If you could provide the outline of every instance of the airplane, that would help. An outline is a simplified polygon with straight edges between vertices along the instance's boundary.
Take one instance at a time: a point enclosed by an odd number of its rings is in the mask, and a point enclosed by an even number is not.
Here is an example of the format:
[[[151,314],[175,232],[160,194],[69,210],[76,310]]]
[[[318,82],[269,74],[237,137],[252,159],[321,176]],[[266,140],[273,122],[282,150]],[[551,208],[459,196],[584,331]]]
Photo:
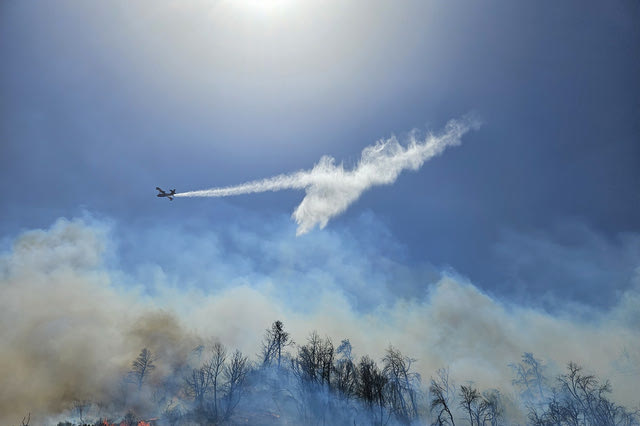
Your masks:
[[[157,197],[168,197],[170,201],[172,201],[176,191],[176,189],[172,189],[169,194],[163,190],[159,187],[156,187],[156,190],[160,191],[159,192],[157,195]]]

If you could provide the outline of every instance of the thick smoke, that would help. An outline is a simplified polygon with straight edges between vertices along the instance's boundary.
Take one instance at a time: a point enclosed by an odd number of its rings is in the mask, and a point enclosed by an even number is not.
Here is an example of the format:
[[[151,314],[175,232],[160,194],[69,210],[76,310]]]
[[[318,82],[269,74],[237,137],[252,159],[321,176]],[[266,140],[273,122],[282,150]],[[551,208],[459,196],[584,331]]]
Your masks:
[[[351,339],[356,356],[367,354],[379,360],[390,343],[417,360],[414,367],[426,380],[440,367],[449,366],[457,384],[471,379],[481,388],[497,387],[510,392],[512,375],[507,363],[518,361],[523,352],[532,352],[546,361],[554,360],[558,371],[571,359],[610,379],[618,401],[633,407],[637,402],[637,369],[621,374],[640,353],[640,338],[637,327],[640,298],[636,289],[630,290],[612,311],[555,314],[500,301],[486,294],[463,278],[444,275],[430,284],[423,295],[410,300],[396,298],[361,313],[339,284],[321,286],[313,276],[319,271],[307,270],[292,276],[299,287],[287,287],[288,299],[279,289],[280,283],[259,280],[259,270],[248,274],[260,284],[248,282],[223,288],[201,289],[171,285],[169,279],[147,284],[153,291],[146,291],[123,272],[106,267],[104,260],[111,246],[111,237],[103,226],[80,221],[60,220],[47,231],[28,231],[15,240],[12,251],[0,258],[0,376],[0,424],[14,424],[31,411],[33,424],[44,424],[43,419],[72,408],[76,401],[115,402],[121,393],[122,379],[141,348],[148,347],[157,355],[157,375],[180,364],[194,347],[214,336],[230,348],[239,348],[252,359],[257,352],[263,331],[275,319],[282,319],[295,341],[304,343],[309,332],[314,329],[337,342],[344,338]],[[291,274],[290,249],[282,246],[299,242],[296,238],[259,242],[245,236],[234,241],[236,246],[261,244],[277,258],[273,259]],[[338,234],[331,233],[332,258],[354,255],[346,252],[359,248],[340,242]],[[234,254],[216,261],[227,262],[229,282],[236,278],[233,271],[242,269],[243,260]],[[322,274],[322,282],[339,281],[331,268]],[[363,294],[382,285],[372,276]],[[296,294],[314,294],[307,302]]]
[[[336,165],[334,157],[325,156],[309,171],[300,171],[229,187],[179,193],[176,197],[219,197],[287,189],[305,189],[306,195],[292,215],[298,225],[297,235],[305,234],[317,225],[323,229],[331,218],[343,212],[367,190],[373,186],[393,184],[403,170],[417,170],[428,160],[444,151],[446,147],[460,145],[462,136],[470,130],[479,127],[479,121],[472,118],[466,118],[459,120],[451,120],[441,134],[431,134],[423,140],[418,140],[413,134],[406,147],[402,146],[395,137],[380,141],[363,149],[360,160],[352,170],[345,170],[343,163]]]
[[[199,342],[180,327],[176,318],[170,313],[153,308],[153,302],[138,290],[114,285],[111,272],[103,264],[108,239],[103,226],[89,226],[81,221],[60,220],[49,230],[27,232],[15,240],[11,254],[0,257],[0,375],[3,379],[0,388],[0,425],[15,424],[30,411],[33,424],[44,424],[45,414],[58,413],[71,408],[75,402],[85,400],[110,402],[117,399],[122,379],[130,364],[142,347],[149,347],[166,359],[179,359]]]

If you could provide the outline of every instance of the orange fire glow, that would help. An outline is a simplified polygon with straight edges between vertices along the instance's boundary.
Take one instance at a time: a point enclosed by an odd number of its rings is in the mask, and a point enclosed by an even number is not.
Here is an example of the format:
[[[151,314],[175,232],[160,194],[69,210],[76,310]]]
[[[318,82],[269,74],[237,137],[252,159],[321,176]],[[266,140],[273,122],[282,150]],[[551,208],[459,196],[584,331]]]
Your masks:
[[[100,424],[102,426],[127,426],[124,422],[118,423],[111,423],[109,422],[105,419],[103,419]],[[153,426],[152,424],[146,421],[142,420],[135,425],[138,426]],[[152,421],[157,419],[153,419],[149,421]]]

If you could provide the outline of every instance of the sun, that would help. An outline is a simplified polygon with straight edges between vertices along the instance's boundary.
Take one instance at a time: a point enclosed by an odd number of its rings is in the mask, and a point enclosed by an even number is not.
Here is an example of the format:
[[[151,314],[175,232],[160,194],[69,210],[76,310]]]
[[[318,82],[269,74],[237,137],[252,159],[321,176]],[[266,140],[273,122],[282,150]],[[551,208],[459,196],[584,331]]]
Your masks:
[[[227,3],[233,6],[234,8],[243,10],[247,12],[267,17],[272,17],[284,15],[290,12],[296,2],[295,0],[227,0]]]

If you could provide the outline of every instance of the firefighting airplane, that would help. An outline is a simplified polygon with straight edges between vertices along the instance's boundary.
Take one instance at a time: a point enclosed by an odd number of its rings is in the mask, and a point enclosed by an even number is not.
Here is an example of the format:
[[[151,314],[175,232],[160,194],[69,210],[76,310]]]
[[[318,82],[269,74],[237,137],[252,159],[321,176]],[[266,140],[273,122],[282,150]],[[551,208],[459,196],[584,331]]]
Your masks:
[[[176,189],[172,189],[169,194],[163,190],[159,187],[156,187],[156,190],[160,191],[159,192],[157,195],[157,197],[168,197],[170,201],[172,201],[175,194]]]

